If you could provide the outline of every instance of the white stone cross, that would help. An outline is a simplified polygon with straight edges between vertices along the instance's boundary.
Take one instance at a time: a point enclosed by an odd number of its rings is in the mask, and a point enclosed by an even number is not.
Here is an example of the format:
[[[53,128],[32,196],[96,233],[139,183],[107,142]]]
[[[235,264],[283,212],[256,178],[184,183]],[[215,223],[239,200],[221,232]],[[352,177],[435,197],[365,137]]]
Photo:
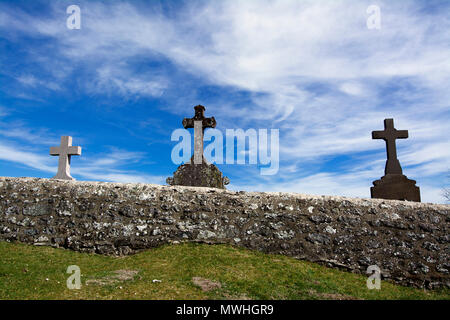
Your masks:
[[[75,180],[70,174],[70,164],[72,155],[81,155],[81,146],[72,146],[72,136],[61,136],[61,145],[58,147],[50,147],[50,155],[55,156],[59,156],[58,171],[56,175],[51,179]]]

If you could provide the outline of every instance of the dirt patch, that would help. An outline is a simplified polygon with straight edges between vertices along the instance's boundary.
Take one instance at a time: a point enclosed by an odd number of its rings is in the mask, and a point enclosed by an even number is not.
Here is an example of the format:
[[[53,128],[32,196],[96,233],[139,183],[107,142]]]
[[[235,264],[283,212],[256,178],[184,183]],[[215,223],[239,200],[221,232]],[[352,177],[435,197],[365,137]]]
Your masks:
[[[253,300],[244,293],[243,294],[237,295],[224,294],[224,297],[229,300]]]
[[[207,292],[212,290],[219,289],[222,287],[221,283],[217,282],[207,279],[199,277],[193,277],[192,280],[193,283],[198,286],[203,290],[201,291]]]
[[[135,276],[139,273],[139,271],[133,270],[118,270],[114,271],[116,279],[120,281],[122,281],[133,280]]]
[[[121,282],[132,280],[134,280],[135,276],[139,273],[139,271],[133,270],[115,270],[112,275],[109,275],[99,279],[91,279],[86,281],[86,285],[94,284],[101,285],[111,285],[116,283]]]
[[[307,292],[311,295],[313,295],[320,298],[330,300],[363,300],[352,296],[342,294],[334,293],[320,293],[313,289],[311,289]]]

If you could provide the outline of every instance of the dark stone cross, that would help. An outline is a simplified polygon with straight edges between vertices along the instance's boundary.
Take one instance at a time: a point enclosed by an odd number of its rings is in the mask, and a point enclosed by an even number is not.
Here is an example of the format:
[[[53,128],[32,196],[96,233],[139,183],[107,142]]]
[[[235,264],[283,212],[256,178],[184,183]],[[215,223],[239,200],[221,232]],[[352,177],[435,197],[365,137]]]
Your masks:
[[[184,118],[182,124],[185,129],[194,128],[194,153],[190,161],[180,165],[174,173],[172,177],[167,177],[166,182],[170,185],[192,186],[205,187],[225,189],[225,185],[229,184],[229,179],[223,176],[221,171],[213,164],[208,163],[204,157],[203,152],[203,135],[206,128],[216,128],[216,121],[214,117],[206,118],[204,115],[205,107],[201,105],[194,106],[195,112],[194,118]]]
[[[398,200],[404,200],[420,202],[420,188],[415,185],[416,181],[409,179],[402,173],[402,169],[399,161],[397,157],[396,146],[396,139],[404,139],[408,138],[408,130],[396,130],[394,127],[394,123],[393,119],[384,119],[384,131],[372,131],[372,139],[382,139],[386,141],[387,156],[387,160],[385,168],[385,175],[379,180],[373,182],[374,187],[371,187],[371,197],[374,198]]]
[[[50,155],[55,156],[59,156],[58,169],[57,175],[51,179],[75,180],[70,174],[70,164],[72,155],[81,155],[81,147],[77,146],[72,146],[72,137],[68,136],[61,136],[61,145],[58,147],[50,147]]]
[[[214,117],[206,118],[204,115],[205,107],[201,105],[194,106],[195,112],[194,118],[184,118],[182,122],[184,129],[194,128],[194,154],[193,156],[194,164],[201,164],[205,161],[203,154],[203,135],[206,128],[216,128],[216,121]]]
[[[408,138],[408,130],[396,130],[394,127],[394,123],[393,119],[384,119],[384,131],[372,131],[372,139],[381,139],[385,140],[386,144],[387,154],[387,160],[385,168],[385,175],[390,174],[402,174],[402,169],[399,161],[397,157],[396,144],[396,139],[404,139]]]

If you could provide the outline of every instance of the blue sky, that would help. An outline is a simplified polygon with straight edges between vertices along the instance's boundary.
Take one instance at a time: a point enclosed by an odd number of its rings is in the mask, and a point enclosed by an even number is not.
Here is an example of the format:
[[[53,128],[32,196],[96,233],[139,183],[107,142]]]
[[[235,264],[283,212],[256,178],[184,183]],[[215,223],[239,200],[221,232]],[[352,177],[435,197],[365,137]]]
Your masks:
[[[396,129],[409,129],[409,139],[397,141],[398,155],[405,174],[420,186],[423,202],[443,202],[442,189],[449,185],[450,153],[450,1],[215,1],[71,1],[0,0],[0,176],[27,176],[49,178],[56,174],[57,158],[48,155],[50,146],[57,146],[61,135],[71,135],[75,144],[83,147],[83,155],[72,159],[72,175],[79,180],[156,183],[161,184],[178,168],[171,160],[171,151],[176,143],[170,140],[172,131],[181,127],[182,118],[193,116],[193,107],[198,104],[206,105],[206,116],[215,116],[218,130],[273,128],[280,130],[280,170],[275,176],[262,176],[257,165],[218,165],[231,182],[230,189],[256,191],[286,191],[299,193],[369,197],[372,181],[383,176],[385,157],[385,142],[371,139],[371,131],[383,129],[383,119],[394,117]],[[66,8],[74,3],[81,8],[81,30],[68,30]],[[381,8],[381,30],[366,28],[367,7],[374,4]]]

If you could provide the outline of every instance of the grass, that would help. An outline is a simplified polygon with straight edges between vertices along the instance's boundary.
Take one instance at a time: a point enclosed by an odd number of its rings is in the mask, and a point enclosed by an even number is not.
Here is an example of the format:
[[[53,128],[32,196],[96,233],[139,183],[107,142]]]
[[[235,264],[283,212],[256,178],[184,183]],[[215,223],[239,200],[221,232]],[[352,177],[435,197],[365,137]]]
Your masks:
[[[113,257],[80,253],[68,250],[34,246],[15,243],[0,242],[0,299],[203,299],[446,299],[450,299],[450,289],[428,291],[400,286],[382,281],[381,290],[368,290],[366,286],[366,277],[279,255],[270,255],[224,245],[189,244],[169,245],[125,257]],[[80,266],[82,286],[80,290],[69,290],[66,285],[66,281],[69,276],[66,272],[68,265]],[[191,280],[195,277],[199,277],[220,283],[221,287],[205,292]],[[137,275],[118,279],[117,270],[138,271]],[[162,282],[154,282],[155,278]]]

